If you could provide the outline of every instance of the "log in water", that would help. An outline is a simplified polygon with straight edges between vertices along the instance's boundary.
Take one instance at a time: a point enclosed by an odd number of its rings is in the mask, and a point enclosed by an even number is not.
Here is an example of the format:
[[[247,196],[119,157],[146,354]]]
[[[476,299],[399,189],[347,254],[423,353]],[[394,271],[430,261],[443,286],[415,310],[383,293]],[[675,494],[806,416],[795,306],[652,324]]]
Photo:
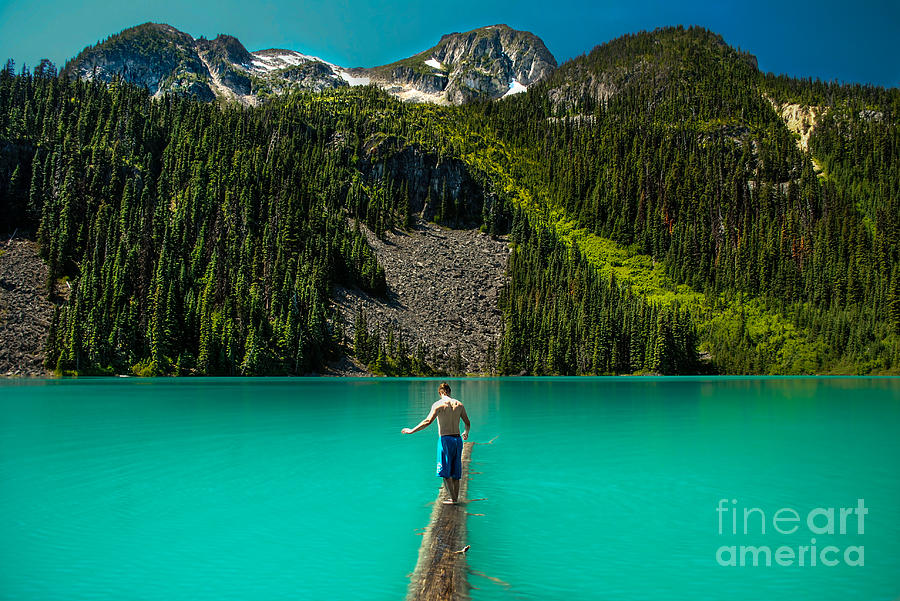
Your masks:
[[[423,538],[416,567],[413,573],[408,596],[409,601],[453,601],[469,599],[469,587],[467,579],[468,568],[465,551],[466,539],[466,504],[469,465],[473,443],[464,443],[462,455],[462,477],[460,483],[459,499],[461,503],[457,505],[448,505],[443,503],[450,498],[443,486],[435,502],[430,521]]]

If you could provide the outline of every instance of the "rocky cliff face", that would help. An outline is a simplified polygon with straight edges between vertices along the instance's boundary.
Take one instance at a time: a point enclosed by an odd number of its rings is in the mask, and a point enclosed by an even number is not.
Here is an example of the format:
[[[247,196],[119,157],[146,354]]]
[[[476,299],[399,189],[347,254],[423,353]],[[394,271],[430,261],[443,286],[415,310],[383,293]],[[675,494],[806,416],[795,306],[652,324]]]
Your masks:
[[[452,67],[446,92],[450,103],[461,103],[483,96],[496,98],[521,91],[547,77],[557,66],[556,60],[538,37],[530,33],[513,30],[505,25],[497,25],[462,34],[454,34],[444,37],[434,53],[435,59]]]
[[[826,111],[827,107],[814,106],[789,103],[778,103],[774,99],[767,97],[775,110],[784,121],[788,129],[798,136],[796,143],[799,149],[809,151],[809,139],[819,121]]]
[[[219,98],[236,100],[249,105],[256,104],[270,96],[294,90],[321,91],[337,87],[374,84],[404,100],[459,104],[482,98],[498,98],[525,90],[529,86],[547,77],[556,67],[556,60],[537,36],[501,25],[445,35],[436,46],[415,56],[382,67],[346,69],[314,57],[290,50],[273,49],[250,52],[234,36],[220,35],[213,40],[197,39],[168,25],[148,23],[124,31],[86,49],[66,65],[64,72],[67,76],[110,81],[117,77],[146,88],[154,95],[170,93],[192,95],[206,102]]]
[[[404,99],[430,101],[445,104],[460,104],[485,97],[494,99],[524,91],[531,85],[547,77],[557,66],[556,60],[539,38],[531,33],[515,30],[505,25],[494,25],[462,33],[445,34],[436,46],[417,55],[382,67],[356,70],[356,75],[369,77],[371,81]]]
[[[236,100],[248,105],[256,104],[268,96],[294,90],[320,91],[327,88],[349,85],[340,76],[338,67],[291,50],[267,50],[251,53],[234,36],[220,35],[212,40],[201,38],[197,39],[168,25],[148,23],[124,31],[95,46],[87,48],[64,68],[65,75],[109,82],[117,77],[146,88],[154,95],[170,93],[192,95],[205,102],[221,98]]]
[[[153,94],[171,93],[192,95],[207,101],[214,99],[215,95],[208,84],[208,73],[203,77],[206,68],[195,49],[195,42],[192,37],[168,25],[148,23],[122,32],[95,46],[87,48],[65,67],[64,74],[90,79],[98,79],[108,82],[117,77],[134,84],[145,87]]]
[[[368,143],[359,166],[360,172],[370,180],[379,180],[385,177],[396,183],[405,182],[409,193],[409,211],[428,222],[446,210],[452,215],[451,224],[458,226],[472,225],[480,221],[485,202],[494,202],[494,198],[485,194],[481,186],[472,178],[467,167],[461,160],[454,158],[442,158],[417,146],[403,146],[395,138],[388,138]]]

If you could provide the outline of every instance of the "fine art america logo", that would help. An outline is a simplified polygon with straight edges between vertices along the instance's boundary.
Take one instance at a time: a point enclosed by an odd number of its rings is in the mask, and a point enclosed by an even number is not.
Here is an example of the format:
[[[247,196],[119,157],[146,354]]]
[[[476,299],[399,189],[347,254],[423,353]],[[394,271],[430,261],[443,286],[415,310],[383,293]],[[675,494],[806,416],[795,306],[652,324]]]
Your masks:
[[[752,536],[809,534],[809,543],[795,546],[785,545],[721,545],[716,552],[717,563],[722,566],[795,566],[803,567],[834,566],[842,563],[849,566],[864,566],[864,545],[838,546],[824,543],[851,541],[847,539],[837,539],[841,535],[863,535],[865,516],[869,513],[863,499],[857,499],[857,507],[818,507],[803,513],[787,506],[768,513],[758,507],[738,507],[738,499],[720,499],[716,510],[718,517],[718,535],[723,536]],[[815,537],[827,537],[821,541]]]

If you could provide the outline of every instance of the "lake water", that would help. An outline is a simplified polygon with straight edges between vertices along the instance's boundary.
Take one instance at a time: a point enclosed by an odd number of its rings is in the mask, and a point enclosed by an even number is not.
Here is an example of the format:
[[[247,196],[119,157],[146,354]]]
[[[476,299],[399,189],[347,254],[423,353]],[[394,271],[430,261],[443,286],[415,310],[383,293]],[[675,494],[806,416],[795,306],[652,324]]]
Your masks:
[[[470,491],[468,517],[472,599],[865,600],[900,599],[900,380],[849,378],[621,378],[555,379],[450,380],[473,422],[474,447]],[[403,599],[440,480],[434,476],[436,426],[408,437],[399,430],[420,420],[437,395],[435,380],[247,379],[84,379],[0,382],[0,599],[44,600]],[[770,548],[772,566],[753,565],[740,546],[755,546],[760,564]],[[834,533],[827,532],[832,508]]]

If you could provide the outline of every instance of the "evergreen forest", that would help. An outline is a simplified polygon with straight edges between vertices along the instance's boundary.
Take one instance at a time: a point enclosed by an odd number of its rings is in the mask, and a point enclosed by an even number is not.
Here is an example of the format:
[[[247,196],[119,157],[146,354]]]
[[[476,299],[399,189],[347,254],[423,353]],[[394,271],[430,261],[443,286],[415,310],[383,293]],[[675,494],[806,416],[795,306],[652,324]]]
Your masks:
[[[370,331],[362,314],[352,330],[341,321],[330,301],[334,284],[357,287],[374,296],[386,294],[385,274],[364,234],[410,227],[410,203],[425,194],[441,200],[435,221],[447,227],[476,227],[508,241],[512,249],[500,302],[505,330],[492,355],[490,373],[548,375],[629,374],[900,374],[900,90],[761,74],[753,59],[704,29],[676,27],[624,36],[560,66],[548,79],[513,97],[455,107],[402,103],[373,86],[286,94],[251,108],[172,95],[156,98],[131,84],[90,82],[59,76],[51,64],[17,71],[11,61],[0,74],[0,232],[31,231],[50,272],[45,286],[56,307],[46,340],[46,367],[61,374],[216,375],[299,375],[313,373],[343,354],[353,355],[377,373],[396,375],[455,373],[459,367],[438,362],[413,341],[397,341],[392,333]],[[395,170],[370,166],[409,149],[463,165],[483,193],[477,206],[448,197],[445,189],[416,190]],[[788,127],[780,111],[791,105],[814,109],[819,117],[807,141]]]

